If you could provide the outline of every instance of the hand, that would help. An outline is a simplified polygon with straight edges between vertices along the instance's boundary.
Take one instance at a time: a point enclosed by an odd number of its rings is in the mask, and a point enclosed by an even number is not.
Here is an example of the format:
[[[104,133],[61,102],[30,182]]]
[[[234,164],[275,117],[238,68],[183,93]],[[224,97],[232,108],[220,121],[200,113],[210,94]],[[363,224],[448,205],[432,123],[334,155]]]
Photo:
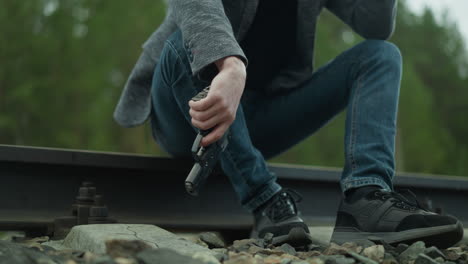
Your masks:
[[[215,62],[219,72],[212,81],[210,89],[206,98],[196,102],[191,100],[189,103],[190,108],[189,113],[192,118],[191,122],[196,127],[202,130],[206,130],[214,128],[211,132],[202,139],[201,145],[205,147],[215,142],[221,138],[235,119],[239,103],[245,86],[246,74],[245,64],[239,58],[231,56],[219,60]]]

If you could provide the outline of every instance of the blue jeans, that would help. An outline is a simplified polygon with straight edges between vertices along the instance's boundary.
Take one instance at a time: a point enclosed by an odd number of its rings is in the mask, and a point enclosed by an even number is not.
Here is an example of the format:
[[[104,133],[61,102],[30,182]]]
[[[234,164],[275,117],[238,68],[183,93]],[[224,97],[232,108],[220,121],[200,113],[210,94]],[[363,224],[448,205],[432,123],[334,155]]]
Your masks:
[[[230,128],[231,138],[228,146],[220,159],[221,167],[230,180],[243,207],[251,211],[265,202],[281,189],[272,173],[268,170],[265,160],[277,155],[295,145],[315,132],[336,115],[347,107],[345,139],[345,166],[342,174],[341,187],[343,192],[349,189],[369,185],[377,185],[384,189],[391,190],[394,173],[394,148],[399,91],[402,65],[400,52],[396,46],[386,41],[374,40],[366,40],[343,53],[326,65],[317,70],[308,80],[289,92],[281,95],[268,96],[260,90],[245,90],[234,121]],[[191,157],[190,150],[197,131],[191,124],[190,119],[188,101],[209,84],[193,77],[180,31],[176,31],[166,42],[159,61],[155,68],[152,89],[153,112],[151,117],[154,138],[162,148],[174,157]]]

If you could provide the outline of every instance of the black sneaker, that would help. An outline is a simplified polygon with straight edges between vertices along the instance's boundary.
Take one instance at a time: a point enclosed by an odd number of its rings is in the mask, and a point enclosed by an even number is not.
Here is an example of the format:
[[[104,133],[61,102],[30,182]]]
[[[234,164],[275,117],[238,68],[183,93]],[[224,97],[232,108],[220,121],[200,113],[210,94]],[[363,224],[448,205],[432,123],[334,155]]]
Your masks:
[[[295,191],[288,189],[283,189],[262,206],[256,210],[254,212],[255,221],[253,230],[251,234],[251,238],[264,238],[267,233],[273,234],[273,238],[271,240],[271,244],[276,245],[287,243],[294,247],[301,247],[309,245],[312,241],[308,227],[299,216],[296,202],[300,202],[301,196]]]
[[[354,201],[343,200],[339,207],[334,231],[332,236],[331,241],[340,244],[347,242],[367,243],[370,241],[377,243],[397,244],[402,243],[410,244],[416,241],[424,241],[427,246],[436,246],[440,248],[446,248],[453,245],[462,239],[463,235],[463,228],[461,223],[455,218],[451,216],[440,215],[423,208],[417,200],[412,192],[407,191],[412,197],[408,196],[404,196],[400,193],[392,192],[381,190],[375,190]]]

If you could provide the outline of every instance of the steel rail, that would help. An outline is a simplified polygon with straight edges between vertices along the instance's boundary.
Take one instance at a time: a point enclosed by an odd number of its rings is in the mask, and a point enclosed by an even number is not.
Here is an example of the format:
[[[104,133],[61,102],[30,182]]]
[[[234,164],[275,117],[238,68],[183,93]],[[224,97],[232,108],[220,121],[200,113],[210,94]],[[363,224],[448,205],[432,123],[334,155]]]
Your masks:
[[[247,231],[252,223],[251,215],[241,208],[227,178],[221,174],[212,175],[199,197],[192,197],[185,192],[184,180],[192,165],[192,160],[185,160],[139,155],[17,146],[0,145],[0,230],[25,230],[40,234],[53,232],[53,220],[58,217],[70,214],[71,205],[78,193],[78,188],[83,181],[92,181],[97,188],[97,192],[103,195],[112,217],[123,223],[143,223],[154,224],[171,229]],[[305,219],[310,225],[333,224],[341,195],[339,184],[341,170],[337,169],[279,164],[270,164],[270,168],[277,176],[279,182],[285,187],[297,189],[303,196],[303,201],[300,206]],[[445,212],[456,216],[466,224],[468,223],[468,178],[461,177],[399,173],[395,179],[395,188],[410,188],[422,199]]]

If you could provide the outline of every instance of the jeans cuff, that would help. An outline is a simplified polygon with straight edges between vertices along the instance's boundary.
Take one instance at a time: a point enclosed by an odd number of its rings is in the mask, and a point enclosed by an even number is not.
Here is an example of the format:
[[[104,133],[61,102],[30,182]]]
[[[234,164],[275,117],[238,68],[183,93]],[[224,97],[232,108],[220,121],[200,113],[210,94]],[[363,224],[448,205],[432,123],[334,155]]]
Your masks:
[[[257,208],[266,202],[282,189],[280,185],[276,183],[276,180],[273,180],[266,185],[266,187],[263,187],[260,192],[253,197],[242,205],[244,208],[251,212],[252,212]]]
[[[383,189],[389,191],[391,191],[393,188],[386,183],[385,181],[380,178],[376,176],[370,176],[366,177],[361,177],[353,179],[345,180],[340,183],[341,187],[343,193],[350,189],[366,186],[371,185],[375,185],[379,186]]]

